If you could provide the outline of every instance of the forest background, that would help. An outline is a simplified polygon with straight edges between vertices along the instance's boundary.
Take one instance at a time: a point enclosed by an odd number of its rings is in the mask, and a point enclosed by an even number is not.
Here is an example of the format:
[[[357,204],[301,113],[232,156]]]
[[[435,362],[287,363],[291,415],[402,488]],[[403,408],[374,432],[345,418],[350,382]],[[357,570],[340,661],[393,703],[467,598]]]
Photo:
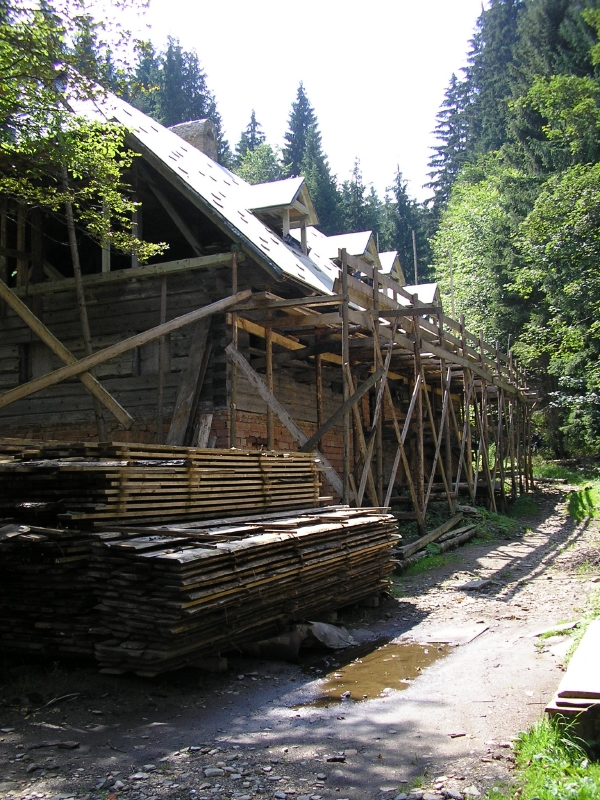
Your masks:
[[[480,14],[461,75],[452,75],[436,123],[437,144],[430,163],[431,199],[421,204],[409,196],[406,182],[398,168],[383,199],[364,178],[358,156],[345,181],[332,174],[321,140],[317,115],[301,83],[291,107],[282,149],[268,143],[254,112],[234,148],[224,139],[217,102],[196,52],[184,50],[174,38],[159,52],[148,42],[138,42],[131,58],[120,61],[107,25],[91,16],[83,0],[49,0],[29,6],[13,0],[0,0],[0,190],[6,195],[58,211],[65,199],[72,201],[91,235],[148,257],[158,250],[123,233],[132,202],[118,175],[128,161],[121,132],[65,123],[64,92],[90,95],[100,83],[165,125],[208,117],[217,129],[220,162],[253,184],[304,174],[325,234],[372,230],[378,238],[380,251],[398,250],[408,283],[414,283],[412,231],[416,236],[418,281],[439,280],[447,314],[464,315],[467,327],[511,350],[527,368],[539,391],[537,419],[546,447],[556,455],[597,455],[600,450],[600,87],[600,0],[490,0]]]

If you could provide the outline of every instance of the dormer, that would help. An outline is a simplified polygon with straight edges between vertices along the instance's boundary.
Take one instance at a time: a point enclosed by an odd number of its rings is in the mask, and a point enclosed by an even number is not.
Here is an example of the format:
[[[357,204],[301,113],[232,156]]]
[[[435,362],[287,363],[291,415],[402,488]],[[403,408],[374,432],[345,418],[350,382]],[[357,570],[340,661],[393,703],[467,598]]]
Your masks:
[[[252,185],[248,187],[248,207],[257,217],[285,240],[289,236],[292,229],[299,229],[302,250],[306,256],[308,252],[306,230],[308,226],[318,225],[318,219],[304,178],[300,176],[279,181]]]
[[[382,273],[389,276],[398,282],[400,286],[404,286],[406,281],[403,272],[399,256],[397,251],[387,251],[379,254]]]

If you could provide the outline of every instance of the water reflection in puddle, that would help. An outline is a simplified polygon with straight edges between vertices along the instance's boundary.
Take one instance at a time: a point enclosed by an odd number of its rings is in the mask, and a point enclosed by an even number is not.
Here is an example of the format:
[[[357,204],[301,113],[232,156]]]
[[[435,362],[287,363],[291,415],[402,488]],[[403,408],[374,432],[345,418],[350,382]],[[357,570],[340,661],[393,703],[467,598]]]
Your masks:
[[[321,687],[321,697],[301,705],[305,706],[320,707],[349,700],[360,701],[374,698],[381,695],[385,689],[399,690],[406,689],[420,673],[424,669],[447,654],[450,648],[446,645],[405,643],[401,644],[388,643],[328,673]]]

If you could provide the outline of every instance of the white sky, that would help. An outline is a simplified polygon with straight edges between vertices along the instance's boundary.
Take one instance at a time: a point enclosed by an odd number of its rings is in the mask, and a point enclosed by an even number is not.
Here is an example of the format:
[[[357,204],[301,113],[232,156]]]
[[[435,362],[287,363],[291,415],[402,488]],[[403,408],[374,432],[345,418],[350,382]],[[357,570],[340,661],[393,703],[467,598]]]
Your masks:
[[[381,197],[392,180],[397,163],[409,183],[409,191],[420,200],[431,194],[421,186],[426,182],[435,118],[451,75],[465,65],[468,46],[483,0],[322,0],[318,3],[284,3],[271,0],[151,0],[145,19],[150,31],[145,34],[160,50],[169,35],[178,38],[185,50],[196,49],[216,99],[232,149],[249,119],[253,107],[270,144],[282,145],[290,109],[301,79],[317,116],[325,152],[340,182],[348,177],[356,155],[360,158],[364,181],[373,183]]]

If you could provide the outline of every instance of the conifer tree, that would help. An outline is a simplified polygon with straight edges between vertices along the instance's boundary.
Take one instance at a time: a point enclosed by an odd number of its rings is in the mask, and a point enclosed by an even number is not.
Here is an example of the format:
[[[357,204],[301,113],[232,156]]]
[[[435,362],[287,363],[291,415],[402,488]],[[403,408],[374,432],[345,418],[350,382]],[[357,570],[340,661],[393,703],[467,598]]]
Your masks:
[[[431,170],[429,174],[432,179],[428,185],[434,192],[434,207],[437,213],[449,198],[451,188],[460,170],[467,160],[467,139],[468,125],[467,110],[469,102],[469,90],[467,82],[459,79],[453,73],[437,118],[435,133],[441,144],[433,148],[434,153],[429,163]]]
[[[296,100],[292,103],[292,107],[288,121],[288,130],[284,136],[285,144],[283,150],[283,160],[286,173],[289,177],[300,176],[306,145],[306,139],[311,128],[317,129],[317,121],[315,113],[308,99],[302,82],[300,82],[297,92]]]
[[[314,125],[307,132],[303,159],[301,166],[301,173],[305,178],[319,221],[319,229],[327,235],[332,235],[341,231],[340,196],[335,177],[331,173],[328,161],[322,149],[320,132]]]
[[[237,162],[241,161],[248,151],[252,152],[266,141],[266,137],[259,122],[257,121],[254,108],[252,109],[250,121],[241,135],[238,143],[235,149]]]

